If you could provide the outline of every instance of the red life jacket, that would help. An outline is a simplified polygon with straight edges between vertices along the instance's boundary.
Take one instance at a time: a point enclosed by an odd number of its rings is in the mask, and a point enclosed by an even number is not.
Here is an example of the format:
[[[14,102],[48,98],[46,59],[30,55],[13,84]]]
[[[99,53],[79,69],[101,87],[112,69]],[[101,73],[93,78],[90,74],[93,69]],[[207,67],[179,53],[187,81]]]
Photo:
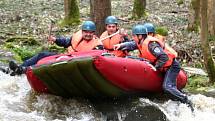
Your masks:
[[[138,45],[138,47],[140,51],[140,57],[144,58],[150,61],[150,62],[155,64],[157,60],[157,59],[150,51],[148,47],[148,44],[151,42],[155,42],[159,43],[161,47],[162,47],[164,51],[167,55],[169,59],[165,64],[163,67],[163,68],[171,66],[173,59],[177,57],[177,55],[176,51],[173,50],[170,46],[166,46],[166,44],[160,39],[158,39],[154,37],[148,36],[147,38]]]
[[[125,57],[127,54],[124,52],[120,50],[114,50],[114,47],[112,47],[116,44],[120,44],[118,43],[122,42],[123,38],[120,34],[117,34],[115,35],[110,38],[108,38],[102,41],[103,45],[106,50],[108,50],[108,52],[112,53],[117,56],[120,57]],[[101,40],[103,38],[109,36],[107,31],[105,31],[105,33],[104,31],[100,37]]]
[[[96,36],[94,36],[92,40],[84,40],[82,37],[82,30],[79,31],[74,34],[73,33],[71,44],[72,45],[68,47],[68,53],[75,52],[84,51],[88,51],[94,49],[96,46],[101,45],[102,45],[102,44]]]

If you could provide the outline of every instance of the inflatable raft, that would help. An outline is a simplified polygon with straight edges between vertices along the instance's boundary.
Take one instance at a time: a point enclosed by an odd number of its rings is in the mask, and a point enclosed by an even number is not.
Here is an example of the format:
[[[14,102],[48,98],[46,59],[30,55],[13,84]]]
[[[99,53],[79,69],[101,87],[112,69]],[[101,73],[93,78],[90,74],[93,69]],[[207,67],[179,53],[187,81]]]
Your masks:
[[[78,52],[70,54],[63,54],[51,56],[41,59],[35,66],[28,68],[26,74],[29,82],[31,86],[36,92],[43,93],[49,93],[65,97],[81,96],[82,97],[113,97],[130,96],[143,93],[150,92],[162,92],[162,82],[164,78],[164,74],[158,71],[154,71],[152,68],[152,65],[147,62],[129,58],[123,58],[112,56],[107,55],[104,51],[94,50],[95,51],[83,52]],[[187,77],[184,71],[181,70],[177,78],[177,88],[181,89],[186,86],[187,81]]]

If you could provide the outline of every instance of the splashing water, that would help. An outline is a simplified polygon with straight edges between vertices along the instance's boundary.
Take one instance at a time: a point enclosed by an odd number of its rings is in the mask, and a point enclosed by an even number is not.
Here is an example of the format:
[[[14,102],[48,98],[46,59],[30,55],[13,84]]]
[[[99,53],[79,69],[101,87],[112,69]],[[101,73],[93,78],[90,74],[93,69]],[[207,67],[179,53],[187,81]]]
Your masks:
[[[95,112],[94,111],[90,105],[88,104],[86,100],[70,99],[66,99],[56,96],[45,94],[37,94],[33,91],[31,89],[25,76],[24,75],[19,77],[18,76],[12,77],[1,72],[0,73],[0,84],[1,82],[0,89],[0,120],[3,121],[52,121],[50,120],[57,121],[79,121],[102,120],[100,115]],[[94,116],[97,115],[99,116]]]
[[[170,100],[166,102],[162,103],[155,103],[147,99],[140,98],[142,99],[139,100],[143,103],[146,103],[150,105],[152,105],[159,108],[166,116],[168,120],[173,121],[214,121],[215,117],[215,99],[211,97],[207,97],[203,95],[199,94],[197,95],[191,95],[189,98],[192,102],[194,105],[194,112],[192,112],[190,108],[185,104],[176,101],[172,101]]]
[[[100,111],[96,110],[88,100],[84,99],[67,99],[60,97],[52,95],[46,94],[36,94],[31,88],[25,76],[19,76],[12,77],[1,72],[0,73],[0,120],[3,121],[49,121],[105,121],[108,119]],[[152,106],[159,110],[166,116],[166,120],[173,121],[213,121],[215,118],[215,99],[211,97],[207,97],[203,95],[197,94],[199,95],[192,95],[188,98],[194,103],[194,112],[192,113],[189,107],[185,104],[180,103],[176,101],[171,101],[161,102],[151,101],[145,98],[139,98],[139,107],[145,107],[149,105],[148,109]],[[117,111],[117,116],[119,121],[122,121],[130,118],[125,116],[130,116],[121,111]],[[125,105],[121,105],[128,111],[125,113],[129,113],[133,107],[126,107]],[[143,114],[146,115],[146,113]]]

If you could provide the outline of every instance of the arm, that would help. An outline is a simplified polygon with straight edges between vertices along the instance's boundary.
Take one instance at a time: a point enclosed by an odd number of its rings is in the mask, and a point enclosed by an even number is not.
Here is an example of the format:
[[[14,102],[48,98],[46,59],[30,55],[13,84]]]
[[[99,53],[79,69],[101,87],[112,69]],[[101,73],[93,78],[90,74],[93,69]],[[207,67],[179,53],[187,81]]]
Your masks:
[[[72,39],[71,38],[73,37],[57,37],[55,42],[57,45],[62,47],[67,48],[71,45],[71,41]]]
[[[128,36],[124,36],[123,39],[122,43],[126,42],[130,42],[132,40],[129,40]]]
[[[104,50],[104,46],[103,45],[99,45],[97,46],[92,50]]]
[[[169,59],[167,54],[166,54],[161,46],[156,42],[152,42],[150,43],[149,44],[149,50],[157,59],[155,66],[156,69],[159,69],[164,66],[164,65],[168,60]]]
[[[131,42],[126,42],[119,44],[115,45],[118,46],[116,49],[121,50],[126,50],[130,51],[134,50],[138,48],[135,42],[136,41],[129,41]]]

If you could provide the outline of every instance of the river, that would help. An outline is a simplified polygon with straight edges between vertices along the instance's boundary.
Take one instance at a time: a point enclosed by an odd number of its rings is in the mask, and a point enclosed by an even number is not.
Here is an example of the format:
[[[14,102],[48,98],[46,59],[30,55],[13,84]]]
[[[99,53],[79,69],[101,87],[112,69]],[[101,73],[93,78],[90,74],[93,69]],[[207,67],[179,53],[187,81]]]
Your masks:
[[[38,94],[33,91],[27,81],[25,75],[12,77],[1,72],[0,73],[0,121],[107,121],[105,120],[113,121],[117,120],[122,121],[173,121],[214,121],[215,117],[215,99],[211,97],[207,97],[199,94],[195,95],[190,95],[189,98],[194,104],[195,111],[192,113],[190,109],[184,104],[174,101],[169,100],[165,101],[154,100],[152,101],[146,98],[130,99],[124,102],[115,101],[107,101],[97,102],[79,98],[69,99],[47,94]],[[130,100],[133,103],[129,103]]]

